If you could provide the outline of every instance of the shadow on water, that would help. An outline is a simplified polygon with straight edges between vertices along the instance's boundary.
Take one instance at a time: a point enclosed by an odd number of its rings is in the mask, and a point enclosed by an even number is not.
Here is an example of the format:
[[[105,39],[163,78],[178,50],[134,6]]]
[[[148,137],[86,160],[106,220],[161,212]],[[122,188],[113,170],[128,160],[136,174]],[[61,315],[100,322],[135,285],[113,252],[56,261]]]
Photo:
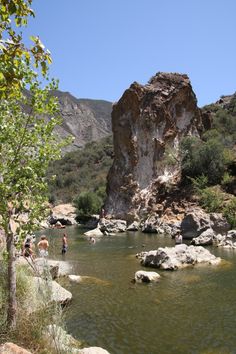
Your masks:
[[[89,244],[78,227],[71,227],[66,230],[69,236],[69,249],[64,259],[72,265],[74,274],[82,275],[82,282],[78,284],[73,284],[66,280],[64,285],[73,295],[73,300],[66,313],[67,330],[76,338],[84,340],[90,346],[100,346],[106,349],[112,354],[167,354],[171,353],[182,354],[221,354],[236,353],[235,329],[236,325],[236,304],[235,300],[236,290],[236,252],[217,248],[208,248],[212,253],[223,258],[224,262],[219,266],[197,266],[173,272],[158,271],[161,276],[160,282],[156,284],[135,284],[131,282],[136,271],[142,269],[134,254],[139,252],[165,246],[174,246],[174,241],[170,238],[165,236],[151,235],[136,232],[101,238],[94,245]],[[47,234],[50,244],[50,258],[57,259],[63,259],[60,253],[63,230],[47,230]]]

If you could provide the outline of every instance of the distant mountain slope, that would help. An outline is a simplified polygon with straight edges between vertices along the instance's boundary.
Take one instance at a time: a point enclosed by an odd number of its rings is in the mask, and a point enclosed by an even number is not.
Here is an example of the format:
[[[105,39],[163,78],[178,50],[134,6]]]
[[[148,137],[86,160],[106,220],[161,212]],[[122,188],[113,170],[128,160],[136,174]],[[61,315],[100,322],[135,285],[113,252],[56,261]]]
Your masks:
[[[55,130],[61,137],[65,137],[71,135],[75,137],[73,144],[65,149],[67,151],[72,151],[82,147],[87,143],[92,141],[96,141],[111,134],[111,117],[112,103],[107,101],[102,100],[82,99],[78,99],[68,92],[64,92],[57,90],[52,93],[57,97],[59,101],[61,115],[63,120],[62,125]]]

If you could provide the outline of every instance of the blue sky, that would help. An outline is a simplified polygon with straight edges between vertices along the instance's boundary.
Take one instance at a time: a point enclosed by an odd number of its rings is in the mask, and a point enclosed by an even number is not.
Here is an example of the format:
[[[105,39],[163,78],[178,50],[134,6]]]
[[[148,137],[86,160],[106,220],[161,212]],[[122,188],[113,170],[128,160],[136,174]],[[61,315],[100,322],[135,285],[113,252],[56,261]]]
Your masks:
[[[230,0],[55,0],[34,0],[32,6],[36,14],[36,18],[30,21],[27,30],[27,35],[38,35],[46,46],[52,53],[53,63],[50,70],[53,77],[59,78],[60,83],[59,88],[63,91],[68,91],[78,98],[102,99],[114,102],[120,98],[124,91],[134,80],[144,85],[157,71],[186,73],[190,78],[194,90],[197,96],[199,106],[214,102],[222,95],[233,94],[236,90],[236,0]]]

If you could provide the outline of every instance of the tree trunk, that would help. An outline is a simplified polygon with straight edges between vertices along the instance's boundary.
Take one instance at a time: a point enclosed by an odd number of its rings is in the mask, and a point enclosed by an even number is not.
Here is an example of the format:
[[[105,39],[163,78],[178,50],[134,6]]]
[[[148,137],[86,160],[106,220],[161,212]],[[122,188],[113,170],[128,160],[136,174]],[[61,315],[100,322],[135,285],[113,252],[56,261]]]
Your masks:
[[[13,329],[16,325],[17,306],[16,295],[16,278],[15,257],[15,253],[14,236],[12,232],[8,231],[7,237],[7,241],[8,263],[8,301],[7,320],[8,326]]]

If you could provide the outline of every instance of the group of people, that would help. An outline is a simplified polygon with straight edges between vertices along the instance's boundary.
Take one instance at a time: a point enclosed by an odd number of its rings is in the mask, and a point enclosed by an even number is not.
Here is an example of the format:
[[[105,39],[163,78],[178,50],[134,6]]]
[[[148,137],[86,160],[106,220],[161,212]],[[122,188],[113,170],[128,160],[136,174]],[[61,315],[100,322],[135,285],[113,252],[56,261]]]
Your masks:
[[[33,249],[33,245],[31,237],[27,237],[23,245],[22,255],[25,257],[29,257],[33,259],[37,258],[36,257],[36,255]],[[48,255],[49,242],[48,241],[45,235],[42,235],[39,242],[37,243],[37,247],[39,252],[39,256],[42,257],[47,257]],[[64,233],[62,239],[62,247],[61,252],[63,256],[67,251],[68,247],[68,241],[67,239],[68,237],[66,233]]]

